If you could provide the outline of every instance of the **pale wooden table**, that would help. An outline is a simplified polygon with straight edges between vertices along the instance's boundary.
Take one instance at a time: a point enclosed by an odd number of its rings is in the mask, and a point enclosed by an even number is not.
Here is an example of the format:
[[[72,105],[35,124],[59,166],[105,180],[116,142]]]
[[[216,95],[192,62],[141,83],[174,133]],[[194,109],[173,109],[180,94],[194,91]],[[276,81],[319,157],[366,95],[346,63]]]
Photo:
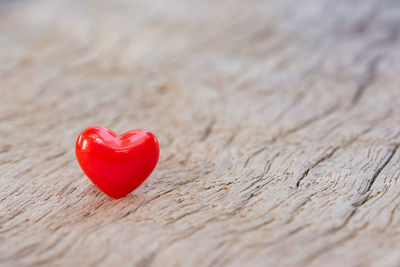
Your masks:
[[[400,1],[393,0],[219,1],[69,1],[42,0],[38,1],[2,1],[0,7],[0,165],[0,264],[6,266],[269,266],[400,266]],[[108,127],[119,133],[138,127],[154,131],[161,144],[161,158],[155,172],[138,190],[121,200],[112,200],[97,190],[82,173],[74,157],[74,142],[80,131],[93,124]]]

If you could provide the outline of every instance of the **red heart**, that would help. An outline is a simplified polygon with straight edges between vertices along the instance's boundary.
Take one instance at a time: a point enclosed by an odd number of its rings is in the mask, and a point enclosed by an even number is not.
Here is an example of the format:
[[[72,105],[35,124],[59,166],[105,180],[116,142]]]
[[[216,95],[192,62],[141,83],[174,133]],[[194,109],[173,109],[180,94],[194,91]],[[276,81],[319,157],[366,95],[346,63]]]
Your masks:
[[[79,136],[76,143],[76,156],[79,163],[84,172],[95,185],[107,195],[113,198],[121,198],[133,191],[144,182],[154,169],[158,161],[159,155],[159,145],[155,136],[150,132],[143,130],[134,130],[118,135],[106,128],[100,127],[90,127],[82,132]]]

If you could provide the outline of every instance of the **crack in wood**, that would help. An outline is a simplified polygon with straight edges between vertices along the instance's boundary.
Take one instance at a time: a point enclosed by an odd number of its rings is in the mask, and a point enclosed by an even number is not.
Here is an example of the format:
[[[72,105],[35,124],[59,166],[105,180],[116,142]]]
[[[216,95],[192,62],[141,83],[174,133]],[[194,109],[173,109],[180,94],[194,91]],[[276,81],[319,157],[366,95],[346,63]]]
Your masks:
[[[266,149],[266,146],[265,146],[261,148],[251,154],[247,159],[244,164],[244,167],[242,168],[246,168],[252,158],[253,158],[262,152]]]
[[[339,148],[340,147],[336,147],[332,149],[328,153],[324,155],[319,159],[310,167],[305,170],[301,176],[297,181],[295,187],[296,189],[299,188],[300,185],[303,180],[308,174],[310,170],[315,168],[316,167],[324,161],[325,161],[331,158],[334,154]]]
[[[374,173],[373,176],[369,180],[366,188],[363,188],[365,189],[361,191],[361,195],[363,195],[370,191],[376,179],[387,165],[389,164],[399,147],[400,145],[400,144],[396,144],[391,150],[389,153],[387,158],[384,163],[380,166],[378,168]]]
[[[376,73],[377,67],[381,59],[381,56],[377,56],[370,60],[367,66],[367,70],[365,74],[362,77],[357,87],[354,95],[351,101],[351,102],[353,106],[357,104],[360,100],[366,89],[373,84],[376,78]]]
[[[201,142],[204,142],[209,136],[210,135],[213,128],[216,122],[216,120],[214,119],[210,121],[206,128],[204,132],[204,134],[200,139]]]
[[[359,134],[354,137],[344,144],[336,147],[332,149],[326,154],[325,154],[320,158],[310,167],[306,169],[297,181],[295,185],[296,190],[300,185],[304,178],[308,176],[309,172],[323,162],[329,159],[341,148],[345,148],[351,145],[355,142],[362,136],[366,134],[372,130],[373,129],[372,127],[368,127],[363,131]]]

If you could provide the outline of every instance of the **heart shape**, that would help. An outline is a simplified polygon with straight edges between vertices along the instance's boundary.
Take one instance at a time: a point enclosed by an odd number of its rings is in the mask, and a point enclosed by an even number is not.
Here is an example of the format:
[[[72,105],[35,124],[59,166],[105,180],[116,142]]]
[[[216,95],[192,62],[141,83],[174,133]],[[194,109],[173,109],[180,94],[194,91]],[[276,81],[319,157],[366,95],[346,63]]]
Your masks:
[[[153,171],[158,161],[159,155],[159,144],[157,139],[151,132],[143,130],[134,130],[118,135],[106,128],[100,127],[90,127],[83,131],[79,136],[76,143],[76,156],[80,166],[89,179],[101,190],[107,195],[116,199],[121,198],[130,193],[142,184]]]

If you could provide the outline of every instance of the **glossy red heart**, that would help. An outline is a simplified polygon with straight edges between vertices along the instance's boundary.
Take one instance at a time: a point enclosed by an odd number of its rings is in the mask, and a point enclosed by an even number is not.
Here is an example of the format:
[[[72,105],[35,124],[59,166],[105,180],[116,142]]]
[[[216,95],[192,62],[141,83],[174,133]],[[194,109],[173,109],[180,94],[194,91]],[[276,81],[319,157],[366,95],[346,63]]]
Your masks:
[[[82,132],[79,136],[76,143],[76,156],[79,163],[84,172],[91,181],[101,190],[107,195],[113,198],[121,198],[130,193],[142,184],[153,171],[158,161],[159,155],[159,144],[157,139],[151,132],[143,130],[133,130],[120,135],[116,134],[110,130],[102,127],[90,127]]]

